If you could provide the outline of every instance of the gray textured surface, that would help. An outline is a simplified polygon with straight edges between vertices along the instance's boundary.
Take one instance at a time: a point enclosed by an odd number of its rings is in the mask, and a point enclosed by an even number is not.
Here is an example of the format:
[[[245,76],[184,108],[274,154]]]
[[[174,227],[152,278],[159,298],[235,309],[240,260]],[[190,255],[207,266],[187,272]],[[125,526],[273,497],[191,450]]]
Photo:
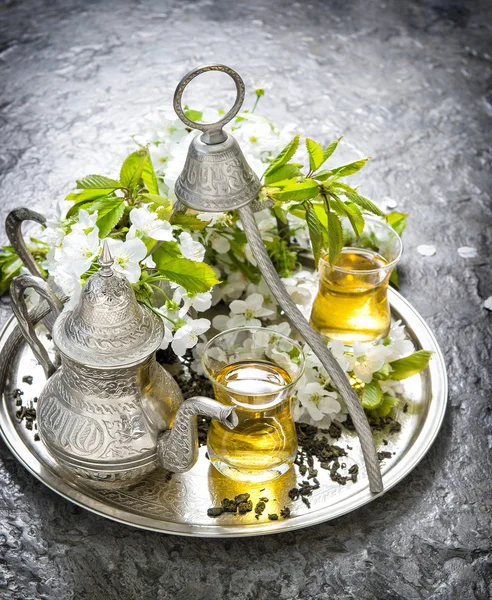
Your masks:
[[[492,510],[491,470],[492,425],[490,364],[492,360],[491,319],[481,304],[492,292],[490,257],[492,234],[490,130],[492,112],[491,19],[489,2],[430,1],[285,3],[279,0],[175,2],[46,2],[4,2],[0,10],[0,181],[2,220],[9,208],[24,203],[43,210],[68,191],[76,177],[104,169],[110,175],[131,145],[127,135],[140,130],[143,114],[170,103],[174,86],[186,70],[205,61],[222,61],[240,70],[248,86],[261,81],[271,85],[261,109],[279,123],[296,120],[307,134],[324,141],[345,134],[343,159],[368,154],[374,156],[360,178],[368,195],[396,198],[399,209],[411,212],[401,289],[434,329],[447,357],[450,379],[450,405],[441,434],[422,464],[396,488],[373,504],[337,521],[291,534],[246,540],[209,541],[177,538],[134,530],[92,515],[64,501],[30,476],[0,443],[0,595],[1,599],[186,600],[194,598],[243,600],[414,599],[486,599],[492,596],[491,530]],[[478,247],[478,259],[460,259],[456,249],[464,244]],[[438,255],[424,259],[415,250],[421,243],[436,243]],[[8,301],[1,299],[1,320],[9,315]]]

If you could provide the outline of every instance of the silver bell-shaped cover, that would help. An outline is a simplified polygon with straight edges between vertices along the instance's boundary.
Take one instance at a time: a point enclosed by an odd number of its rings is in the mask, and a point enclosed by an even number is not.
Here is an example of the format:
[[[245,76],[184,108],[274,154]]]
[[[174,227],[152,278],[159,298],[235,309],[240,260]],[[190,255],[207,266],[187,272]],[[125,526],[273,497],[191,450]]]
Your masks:
[[[174,108],[180,119],[188,126],[203,132],[195,137],[190,145],[184,167],[175,185],[175,193],[178,200],[185,206],[199,211],[214,212],[223,212],[237,209],[248,204],[256,198],[261,187],[259,179],[247,162],[236,140],[222,129],[238,112],[243,102],[245,89],[243,80],[235,71],[223,65],[210,65],[193,70],[184,77],[178,85],[174,97]],[[182,107],[181,101],[183,92],[188,83],[201,74],[210,71],[221,71],[231,76],[236,84],[237,96],[233,107],[220,121],[210,124],[197,123],[187,117]]]
[[[99,260],[100,269],[88,279],[83,288],[77,305],[73,310],[64,312],[58,317],[53,330],[53,341],[60,352],[68,358],[76,362],[95,367],[115,367],[135,364],[143,360],[159,348],[164,333],[162,320],[149,309],[138,303],[131,285],[126,278],[112,269],[113,261],[106,241]]]

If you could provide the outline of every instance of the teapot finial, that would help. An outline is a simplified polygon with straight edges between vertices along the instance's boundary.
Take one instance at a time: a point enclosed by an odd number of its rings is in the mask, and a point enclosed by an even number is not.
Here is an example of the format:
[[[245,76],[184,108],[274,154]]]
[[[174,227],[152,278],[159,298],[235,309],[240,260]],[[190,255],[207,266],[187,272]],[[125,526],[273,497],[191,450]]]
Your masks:
[[[103,248],[100,256],[98,262],[101,268],[99,272],[101,276],[107,277],[113,275],[112,265],[114,264],[114,260],[109,249],[108,239],[105,239],[103,243]]]

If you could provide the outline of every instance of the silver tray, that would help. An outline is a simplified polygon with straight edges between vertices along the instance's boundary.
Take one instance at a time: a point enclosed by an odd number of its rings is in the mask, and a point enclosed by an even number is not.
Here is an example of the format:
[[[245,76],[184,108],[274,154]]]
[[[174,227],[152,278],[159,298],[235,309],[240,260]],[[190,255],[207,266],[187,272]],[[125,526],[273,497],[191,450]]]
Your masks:
[[[348,457],[343,457],[347,469],[356,462],[360,467],[358,482],[341,485],[332,481],[328,471],[318,468],[319,489],[310,497],[311,507],[307,508],[300,500],[292,502],[287,493],[301,478],[296,467],[277,480],[261,484],[248,484],[232,482],[214,470],[205,456],[205,448],[201,448],[199,461],[190,472],[167,479],[166,473],[157,471],[129,490],[95,491],[67,478],[48,454],[40,441],[34,441],[34,431],[26,430],[24,422],[19,422],[15,415],[17,408],[13,392],[17,388],[23,391],[23,402],[26,406],[32,398],[39,395],[45,383],[44,373],[29,349],[15,333],[16,323],[11,317],[0,335],[0,363],[6,371],[0,406],[0,432],[13,454],[30,472],[47,486],[68,500],[99,515],[139,528],[179,535],[205,537],[237,537],[279,533],[309,526],[329,520],[350,512],[378,498],[381,494],[374,495],[369,490],[357,436],[345,431],[336,444],[350,449]],[[447,378],[443,357],[435,338],[423,319],[401,295],[391,289],[389,293],[393,319],[402,319],[416,347],[432,350],[434,354],[428,368],[422,373],[404,381],[406,395],[409,401],[406,413],[399,407],[396,417],[402,426],[400,432],[387,434],[377,441],[378,450],[391,451],[392,457],[381,462],[385,492],[396,485],[419,463],[437,436],[445,412],[447,399]],[[222,498],[235,496],[247,491],[255,503],[262,495],[271,498],[264,513],[257,521],[253,512],[240,516],[226,513],[215,519],[207,516],[207,508],[219,505]],[[268,521],[268,513],[278,513],[285,505],[291,509],[291,518]],[[21,380],[26,374],[34,377],[31,385]]]

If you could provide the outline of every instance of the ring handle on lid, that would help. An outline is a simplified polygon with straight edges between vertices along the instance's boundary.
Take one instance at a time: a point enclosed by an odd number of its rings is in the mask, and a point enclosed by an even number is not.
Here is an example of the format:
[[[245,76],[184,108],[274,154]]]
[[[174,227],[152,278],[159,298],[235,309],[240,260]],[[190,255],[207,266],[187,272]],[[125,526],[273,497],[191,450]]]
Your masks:
[[[243,81],[239,74],[231,68],[224,65],[216,64],[201,67],[194,69],[182,78],[175,90],[173,101],[174,110],[182,122],[189,127],[204,132],[201,139],[207,144],[217,144],[227,140],[227,135],[222,131],[222,127],[234,118],[239,111],[243,103],[245,95],[245,86]],[[236,86],[237,95],[234,103],[231,109],[218,121],[214,123],[199,123],[188,118],[185,114],[181,103],[184,90],[189,83],[200,74],[212,71],[217,71],[225,73],[233,79]]]

